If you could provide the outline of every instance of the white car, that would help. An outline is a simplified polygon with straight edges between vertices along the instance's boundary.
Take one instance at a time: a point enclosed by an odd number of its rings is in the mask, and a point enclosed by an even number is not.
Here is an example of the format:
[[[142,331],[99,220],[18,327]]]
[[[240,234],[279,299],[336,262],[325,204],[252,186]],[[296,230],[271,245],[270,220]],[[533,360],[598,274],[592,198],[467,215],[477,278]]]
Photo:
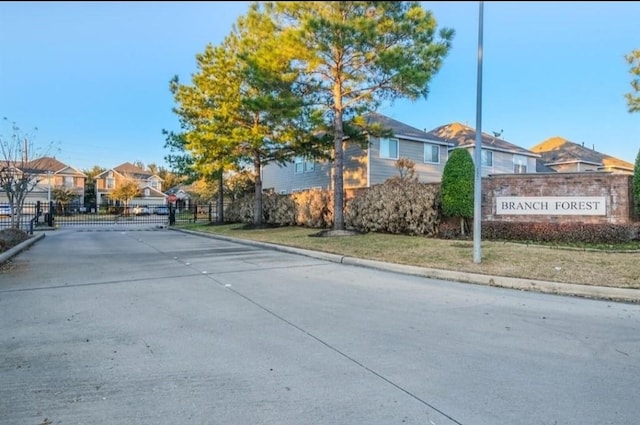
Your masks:
[[[133,214],[137,216],[142,215],[149,215],[150,213],[150,211],[148,207],[144,206],[135,206],[133,210]]]
[[[13,215],[12,209],[10,205],[6,204],[0,204],[0,216],[7,216],[9,217]]]

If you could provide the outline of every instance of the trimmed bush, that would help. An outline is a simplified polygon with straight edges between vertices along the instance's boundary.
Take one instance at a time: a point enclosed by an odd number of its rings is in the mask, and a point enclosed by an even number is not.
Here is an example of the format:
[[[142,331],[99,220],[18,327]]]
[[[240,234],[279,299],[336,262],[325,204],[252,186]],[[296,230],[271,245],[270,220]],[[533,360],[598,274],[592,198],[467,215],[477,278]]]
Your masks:
[[[475,168],[471,154],[465,149],[460,148],[452,150],[446,163],[443,171],[441,187],[441,202],[442,214],[446,217],[455,217],[460,219],[461,231],[463,235],[468,228],[467,220],[473,217],[474,211],[474,173]]]
[[[439,209],[438,203],[439,197],[439,185],[435,184],[420,183],[416,181],[390,179],[384,183],[360,192],[351,200],[347,204],[345,210],[345,224],[347,228],[364,232],[376,232],[428,236],[434,236],[438,225]]]

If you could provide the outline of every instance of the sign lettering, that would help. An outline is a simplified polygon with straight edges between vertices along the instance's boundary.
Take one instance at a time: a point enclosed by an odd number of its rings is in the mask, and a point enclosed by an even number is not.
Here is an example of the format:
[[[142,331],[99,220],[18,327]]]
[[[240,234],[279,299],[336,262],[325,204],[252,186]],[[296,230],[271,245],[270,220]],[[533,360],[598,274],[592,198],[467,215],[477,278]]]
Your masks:
[[[591,216],[596,215],[606,215],[606,197],[496,197],[496,214],[501,215],[587,215]]]

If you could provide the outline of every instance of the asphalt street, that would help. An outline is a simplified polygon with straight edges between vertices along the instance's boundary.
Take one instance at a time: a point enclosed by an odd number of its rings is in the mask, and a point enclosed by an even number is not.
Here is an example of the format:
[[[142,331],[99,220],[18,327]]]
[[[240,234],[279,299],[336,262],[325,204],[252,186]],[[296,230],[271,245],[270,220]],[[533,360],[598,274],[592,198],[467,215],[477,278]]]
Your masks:
[[[382,425],[397,424],[534,425],[637,425],[640,414],[637,379],[640,374],[640,305],[515,290],[441,280],[356,265],[336,263],[332,260],[157,228],[98,228],[54,231],[14,257],[0,276],[0,425],[85,424],[98,425],[255,424]]]

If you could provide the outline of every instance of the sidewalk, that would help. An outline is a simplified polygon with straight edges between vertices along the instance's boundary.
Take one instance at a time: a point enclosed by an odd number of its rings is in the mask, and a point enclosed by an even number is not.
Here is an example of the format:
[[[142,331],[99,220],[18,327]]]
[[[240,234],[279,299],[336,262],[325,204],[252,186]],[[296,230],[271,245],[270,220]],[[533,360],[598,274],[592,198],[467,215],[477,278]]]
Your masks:
[[[544,293],[632,303],[640,303],[640,290],[634,289],[620,288],[552,282],[527,279],[487,275],[403,265],[363,259],[267,243],[181,229],[169,228],[171,230],[253,246],[260,247],[312,257],[343,264],[359,266],[429,278],[513,289],[539,292]]]

